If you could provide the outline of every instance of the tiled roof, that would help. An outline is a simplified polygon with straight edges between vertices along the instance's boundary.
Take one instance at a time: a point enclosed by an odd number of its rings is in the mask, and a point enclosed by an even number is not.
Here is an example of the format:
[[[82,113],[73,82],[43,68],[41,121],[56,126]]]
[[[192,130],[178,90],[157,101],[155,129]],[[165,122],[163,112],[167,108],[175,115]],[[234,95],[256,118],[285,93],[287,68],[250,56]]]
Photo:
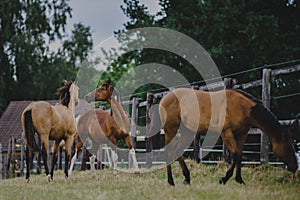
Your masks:
[[[20,139],[21,137],[22,130],[21,123],[21,115],[26,106],[32,102],[33,101],[11,101],[10,103],[2,115],[0,119],[0,143],[2,144],[2,148],[7,148],[8,146],[9,138],[11,137],[15,137],[16,139]],[[49,100],[51,101],[46,101],[53,105],[54,105],[59,102],[57,101],[59,100]]]
[[[10,137],[15,137],[16,139],[20,139],[21,137],[22,130],[21,123],[21,115],[26,106],[32,102],[33,101],[11,101],[10,103],[2,115],[0,119],[0,143],[2,144],[2,148],[7,148]],[[88,109],[92,109],[93,105],[88,103],[84,100],[80,100],[78,105],[76,107],[76,115],[80,114],[86,110]],[[55,105],[60,101],[56,100],[48,100],[48,101],[51,105]]]

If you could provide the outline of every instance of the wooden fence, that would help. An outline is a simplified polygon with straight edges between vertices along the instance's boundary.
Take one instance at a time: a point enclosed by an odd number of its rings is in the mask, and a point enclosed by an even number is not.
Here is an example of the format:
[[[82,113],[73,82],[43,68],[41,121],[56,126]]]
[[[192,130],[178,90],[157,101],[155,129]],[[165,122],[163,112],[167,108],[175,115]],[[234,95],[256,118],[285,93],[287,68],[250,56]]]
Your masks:
[[[129,101],[123,101],[122,104],[131,104],[131,137],[133,146],[136,146],[136,141],[145,141],[145,152],[148,152],[145,165],[147,167],[151,167],[153,163],[151,153],[153,150],[153,138],[149,136],[149,128],[151,120],[150,110],[153,105],[154,100],[162,97],[169,93],[169,91],[163,91],[165,92],[153,93],[147,93],[147,97],[146,101],[140,101],[136,97]],[[224,79],[224,81],[212,83],[205,85],[193,85],[193,88],[201,90],[224,88],[224,87],[238,89],[249,89],[247,88],[262,86],[262,103],[268,108],[270,107],[271,95],[270,97],[271,89],[271,82],[279,75],[287,74],[300,71],[300,65],[296,65],[279,69],[273,70],[266,68],[262,70],[262,79],[240,84],[234,84],[233,79],[229,78]],[[2,146],[0,143],[0,170],[2,177],[9,176],[15,176],[15,162],[16,158],[15,139],[11,138],[9,141],[9,146],[7,154],[7,159],[3,159]],[[260,153],[260,163],[269,163],[269,140],[262,132],[255,129],[251,129],[249,134],[261,134],[260,145],[260,151],[256,152],[243,152],[246,153]],[[140,136],[136,135],[137,129],[138,109],[142,107],[146,107],[146,132],[144,136]],[[21,142],[20,171],[20,175],[23,175],[24,171],[24,142],[22,137]],[[204,147],[200,147],[200,154],[207,151],[222,153],[225,158],[227,154],[226,149],[223,144],[223,148],[211,150]],[[107,163],[111,162],[108,153],[99,153],[103,151],[99,149],[97,157],[98,159]],[[83,156],[81,167],[82,171],[86,168],[85,163],[85,156]],[[284,120],[279,123],[286,124],[291,123],[291,120]],[[59,169],[61,168],[63,162],[60,155]],[[202,162],[214,163],[218,161],[203,161]],[[105,152],[110,148],[104,147]],[[185,151],[191,151],[194,149],[188,149]],[[84,155],[86,154],[86,150],[83,150]],[[253,164],[258,164],[257,162],[253,162]],[[159,164],[163,162],[155,162]],[[98,168],[100,168],[98,162]],[[129,164],[130,166],[130,159]]]
[[[205,85],[193,85],[193,88],[196,88],[200,90],[206,90],[210,89],[211,90],[223,88],[246,89],[254,87],[262,86],[262,102],[265,107],[270,108],[271,95],[271,82],[275,80],[278,75],[287,74],[300,71],[300,64],[296,65],[274,70],[267,68],[262,69],[262,79],[257,80],[246,83],[238,84],[232,84],[235,82],[228,78],[224,79],[224,81],[212,83]],[[142,107],[146,106],[146,126],[148,127],[151,121],[149,113],[151,108],[153,104],[154,99],[161,98],[170,92],[165,90],[164,92],[154,93],[156,94],[147,93],[147,101],[138,102],[137,106],[133,106],[132,107],[132,116],[135,116],[132,120],[132,124],[136,124],[137,120],[136,116],[137,108],[135,107]],[[270,148],[269,150],[270,143],[268,138],[263,132],[259,131],[261,135],[260,144],[260,163],[269,163],[269,158]],[[149,136],[148,129],[147,127],[147,132],[145,137],[146,143],[146,152],[151,152],[153,144],[152,145],[152,140]],[[123,104],[132,104],[134,101],[134,105],[136,105],[137,100],[138,99],[134,98],[130,101],[124,101]],[[149,167],[151,166],[151,157],[148,157],[147,164],[146,166]],[[283,124],[291,123],[293,120],[286,120],[284,121],[279,121]],[[132,126],[131,133],[135,133],[136,127]],[[226,147],[223,148],[223,153],[226,158]],[[230,86],[226,85],[226,82],[230,83]]]

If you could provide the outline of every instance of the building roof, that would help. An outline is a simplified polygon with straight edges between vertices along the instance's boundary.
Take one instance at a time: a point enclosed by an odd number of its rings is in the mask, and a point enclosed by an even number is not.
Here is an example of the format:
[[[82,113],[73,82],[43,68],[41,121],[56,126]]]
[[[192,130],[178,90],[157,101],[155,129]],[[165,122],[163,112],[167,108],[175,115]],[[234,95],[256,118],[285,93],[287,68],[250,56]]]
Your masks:
[[[22,130],[21,123],[21,115],[26,106],[30,104],[30,103],[34,101],[11,101],[10,103],[2,115],[0,119],[0,143],[2,144],[2,148],[6,149],[8,147],[9,139],[14,136],[17,140],[22,138],[21,137]],[[93,105],[88,103],[84,100],[80,100],[78,105],[76,107],[76,116],[88,109],[92,109]],[[55,105],[60,101],[56,100],[48,100],[48,101],[51,105]]]
[[[7,148],[9,140],[11,137],[15,137],[16,139],[20,139],[21,137],[22,130],[21,123],[21,115],[26,106],[32,102],[33,101],[11,101],[6,109],[2,115],[0,119],[0,143],[2,144],[2,148]],[[51,101],[46,101],[53,105],[54,105],[59,102],[57,101],[59,100],[49,100]]]

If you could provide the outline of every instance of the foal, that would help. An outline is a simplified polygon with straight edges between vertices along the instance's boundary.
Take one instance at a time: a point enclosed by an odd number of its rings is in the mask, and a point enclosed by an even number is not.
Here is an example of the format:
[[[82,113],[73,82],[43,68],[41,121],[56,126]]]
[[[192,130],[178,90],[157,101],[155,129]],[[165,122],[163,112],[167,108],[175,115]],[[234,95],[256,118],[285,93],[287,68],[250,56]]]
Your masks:
[[[93,154],[97,151],[94,148],[99,146],[99,144],[106,143],[113,143],[112,152],[112,156],[114,167],[114,174],[117,175],[117,169],[118,155],[116,154],[116,150],[117,140],[123,140],[128,148],[133,161],[134,173],[139,173],[138,164],[137,162],[134,148],[132,146],[129,133],[130,129],[130,122],[121,105],[114,99],[113,94],[113,87],[110,86],[110,81],[106,81],[105,83],[90,93],[86,97],[87,102],[96,101],[107,101],[111,106],[111,111],[99,110],[89,110],[83,113],[80,117],[78,121],[78,141],[76,145],[75,152],[71,162],[70,173],[73,167],[78,151],[89,136],[93,143],[93,150],[91,153]],[[94,156],[89,159],[93,162],[95,157]]]

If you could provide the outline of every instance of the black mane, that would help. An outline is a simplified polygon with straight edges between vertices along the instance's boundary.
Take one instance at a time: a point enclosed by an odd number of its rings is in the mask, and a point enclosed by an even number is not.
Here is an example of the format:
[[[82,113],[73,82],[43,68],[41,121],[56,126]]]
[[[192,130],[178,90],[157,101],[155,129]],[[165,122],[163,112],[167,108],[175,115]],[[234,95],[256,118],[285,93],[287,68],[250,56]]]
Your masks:
[[[258,99],[252,95],[244,91],[237,89],[231,89],[229,90],[233,90],[241,94],[255,102],[258,103],[262,104],[262,102]]]
[[[63,105],[68,107],[68,105],[70,101],[70,91],[69,91],[72,84],[71,80],[70,82],[66,82],[65,85],[57,89],[57,90],[56,94],[58,95],[61,102],[62,105],[63,103]]]
[[[235,88],[235,92],[236,91],[248,98],[252,100],[257,104],[251,108],[251,112],[250,114],[253,119],[262,127],[264,128],[267,133],[265,134],[268,134],[274,137],[278,140],[281,140],[281,136],[282,126],[279,122],[276,116],[268,109],[264,106],[260,100],[253,96],[252,95],[240,90],[236,90]]]

